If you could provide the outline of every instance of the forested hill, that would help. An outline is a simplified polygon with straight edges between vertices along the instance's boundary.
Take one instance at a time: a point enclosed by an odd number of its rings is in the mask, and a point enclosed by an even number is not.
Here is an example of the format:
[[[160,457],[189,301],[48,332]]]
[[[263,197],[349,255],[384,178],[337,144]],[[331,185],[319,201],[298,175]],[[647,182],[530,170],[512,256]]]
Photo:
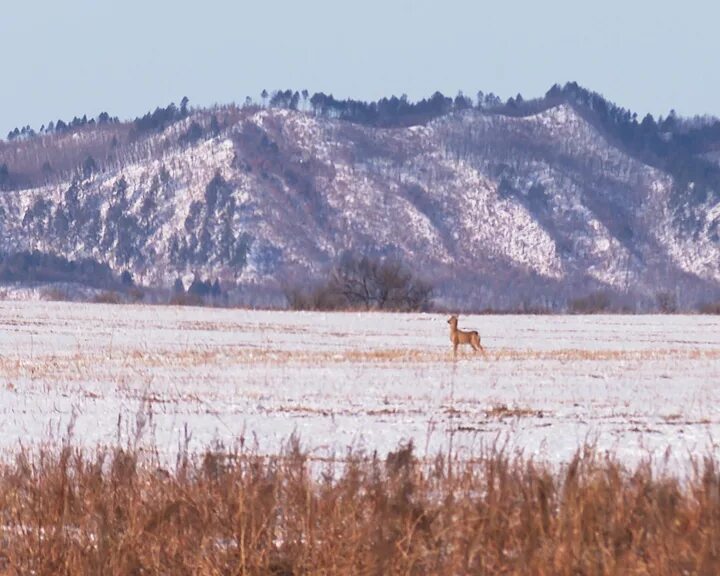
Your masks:
[[[433,283],[438,303],[469,308],[566,307],[570,301],[596,296],[651,307],[660,300],[687,307],[718,298],[720,281],[718,222],[720,215],[720,123],[717,119],[639,116],[573,83],[552,87],[542,99],[525,100],[519,95],[503,101],[492,94],[445,96],[439,93],[418,102],[392,97],[373,102],[334,99],[331,95],[286,90],[262,95],[259,100],[205,109],[193,108],[186,99],[128,122],[106,114],[15,129],[0,144],[0,251],[6,255],[36,252],[75,261],[95,261],[142,284],[171,287],[180,277],[187,286],[195,277],[212,279],[244,301],[282,305],[289,286],[320,283],[345,254],[399,261]]]

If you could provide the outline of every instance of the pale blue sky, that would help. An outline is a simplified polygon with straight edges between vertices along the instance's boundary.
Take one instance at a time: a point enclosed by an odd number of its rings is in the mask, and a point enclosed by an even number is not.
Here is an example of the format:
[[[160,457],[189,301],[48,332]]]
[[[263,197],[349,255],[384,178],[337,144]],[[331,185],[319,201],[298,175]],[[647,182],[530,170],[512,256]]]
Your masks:
[[[257,99],[263,88],[323,91],[342,97],[369,99],[405,93],[414,100],[439,90],[448,95],[492,91],[504,98],[521,92],[525,98],[542,95],[552,84],[574,80],[639,113],[665,114],[673,107],[682,115],[711,114],[720,116],[720,32],[720,3],[692,0],[683,2],[615,0],[588,3],[580,0],[513,1],[425,0],[365,0],[353,4],[337,0],[274,1],[186,0],[7,0],[0,9],[0,45],[2,80],[0,87],[0,137],[12,128],[28,124],[35,128],[50,121],[106,111],[125,120],[188,95],[192,106],[243,101],[247,94]]]

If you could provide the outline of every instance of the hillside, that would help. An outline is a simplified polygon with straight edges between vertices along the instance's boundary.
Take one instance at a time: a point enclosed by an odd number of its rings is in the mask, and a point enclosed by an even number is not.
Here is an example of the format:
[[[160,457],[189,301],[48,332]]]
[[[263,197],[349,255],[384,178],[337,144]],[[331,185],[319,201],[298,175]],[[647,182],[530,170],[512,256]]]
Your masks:
[[[518,109],[453,106],[405,122],[355,121],[305,106],[284,107],[228,106],[205,110],[187,109],[146,125],[113,121],[84,123],[61,133],[35,134],[0,143],[0,166],[6,167],[0,198],[0,250],[5,254],[34,250],[74,260],[92,259],[119,273],[129,270],[137,283],[170,288],[179,276],[188,286],[194,276],[219,280],[224,289],[248,304],[283,305],[286,287],[318,283],[344,252],[401,259],[419,276],[433,283],[438,304],[462,308],[565,307],[571,299],[600,292],[649,307],[661,292],[669,292],[682,308],[720,296],[720,192],[705,167],[718,152],[708,147],[689,150],[683,168],[688,175],[700,166],[708,176],[701,184],[681,177],[668,145],[637,147],[578,99],[550,94],[541,102]]]

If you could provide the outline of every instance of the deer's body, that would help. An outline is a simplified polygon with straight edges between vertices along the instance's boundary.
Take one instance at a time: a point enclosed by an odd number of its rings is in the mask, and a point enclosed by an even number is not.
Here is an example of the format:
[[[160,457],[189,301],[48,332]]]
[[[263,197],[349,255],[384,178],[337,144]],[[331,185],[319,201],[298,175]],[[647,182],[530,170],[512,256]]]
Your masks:
[[[462,344],[469,344],[475,352],[484,350],[481,344],[479,333],[476,331],[465,331],[457,329],[458,319],[457,315],[452,315],[448,321],[450,328],[450,340],[453,345],[454,356],[457,355],[458,346]]]

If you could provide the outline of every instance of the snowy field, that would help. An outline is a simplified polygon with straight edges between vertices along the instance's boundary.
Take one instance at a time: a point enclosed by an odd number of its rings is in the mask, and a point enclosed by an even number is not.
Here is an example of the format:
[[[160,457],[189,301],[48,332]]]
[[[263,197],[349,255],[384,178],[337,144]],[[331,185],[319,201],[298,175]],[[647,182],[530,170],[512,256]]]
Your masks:
[[[127,444],[156,447],[162,457],[172,458],[185,446],[197,451],[219,441],[230,447],[241,442],[272,453],[294,432],[315,457],[343,456],[349,447],[385,454],[403,440],[413,439],[420,456],[450,449],[460,457],[470,456],[496,441],[547,461],[564,462],[587,440],[629,462],[650,455],[661,460],[666,453],[672,466],[693,456],[720,455],[720,319],[706,316],[460,316],[460,327],[480,330],[486,356],[463,350],[454,363],[445,315],[267,312],[213,309],[34,302],[0,302],[0,448],[9,452],[21,445],[70,440],[80,446]]]

